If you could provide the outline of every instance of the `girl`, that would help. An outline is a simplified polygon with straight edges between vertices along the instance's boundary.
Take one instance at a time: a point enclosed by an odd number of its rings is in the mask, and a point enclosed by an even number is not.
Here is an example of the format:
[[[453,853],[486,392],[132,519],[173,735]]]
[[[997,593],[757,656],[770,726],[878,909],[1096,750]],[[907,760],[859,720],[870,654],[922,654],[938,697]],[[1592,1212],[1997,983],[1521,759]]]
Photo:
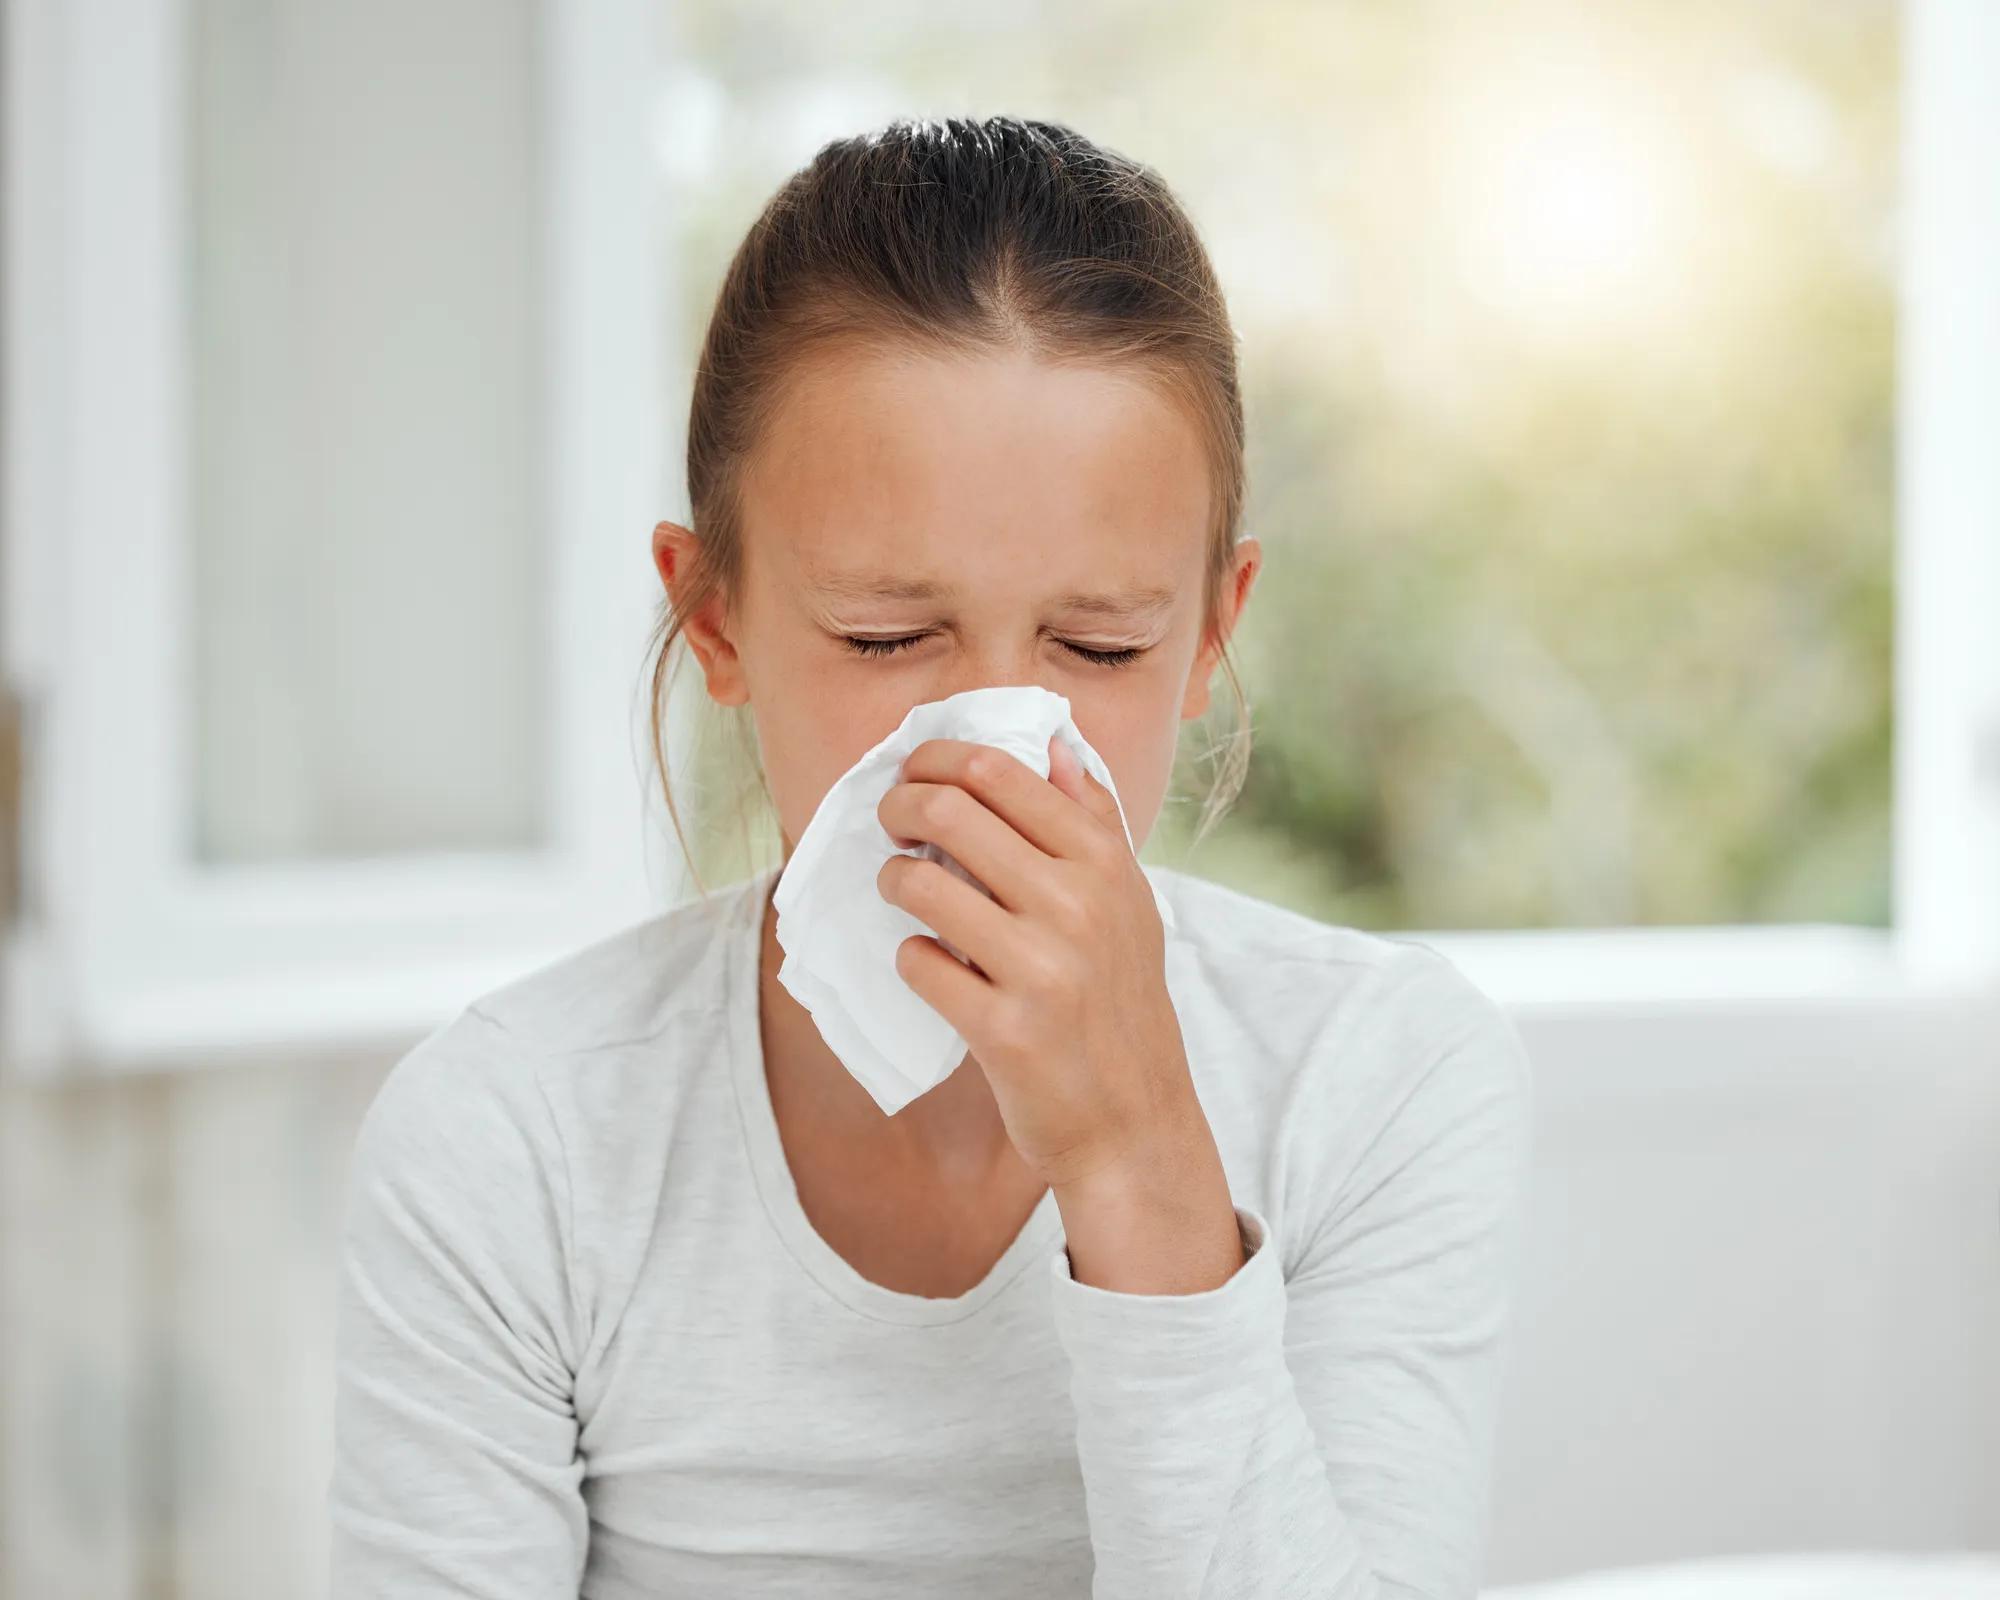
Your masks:
[[[890,1119],[844,1069],[782,984],[770,897],[784,862],[636,925],[480,998],[396,1064],[361,1124],[350,1181],[340,1300],[332,1566],[336,1598],[770,1596],[1470,1597],[1480,1574],[1498,1351],[1521,1212],[1528,1078],[1518,1036],[1491,1002],[1426,946],[1329,925],[1131,855],[1112,798],[1053,741],[1048,779],[991,746],[935,739],[911,753],[879,816],[900,847],[935,840],[993,895],[912,854],[888,860],[878,890],[976,961],[976,971],[923,935],[898,950],[897,971],[972,1047],[952,1076]],[[684,639],[718,704],[748,708],[787,854],[831,784],[916,704],[982,685],[1036,683],[1060,693],[1113,773],[1136,842],[1160,810],[1180,722],[1200,715],[1261,560],[1242,536],[1243,433],[1231,327],[1201,242],[1158,175],[1052,122],[905,121],[828,146],[771,199],[721,285],[693,394],[687,466],[692,528],[661,523],[652,550],[666,593],[653,673],[656,755],[668,650]],[[1151,885],[1170,895],[1178,930],[1166,940]]]

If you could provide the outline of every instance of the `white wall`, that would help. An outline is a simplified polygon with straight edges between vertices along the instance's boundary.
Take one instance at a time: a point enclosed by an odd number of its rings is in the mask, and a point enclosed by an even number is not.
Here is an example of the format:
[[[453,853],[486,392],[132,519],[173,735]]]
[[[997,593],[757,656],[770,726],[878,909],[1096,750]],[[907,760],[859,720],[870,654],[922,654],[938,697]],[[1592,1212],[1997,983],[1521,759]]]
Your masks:
[[[1527,1018],[1522,1025],[1538,1068],[1536,1212],[1505,1392],[1489,1577],[1512,1582],[1593,1566],[1772,1548],[2000,1548],[2000,1003],[1937,1012],[1880,1002],[1814,1015],[1775,1005],[1646,1018],[1643,1012]]]

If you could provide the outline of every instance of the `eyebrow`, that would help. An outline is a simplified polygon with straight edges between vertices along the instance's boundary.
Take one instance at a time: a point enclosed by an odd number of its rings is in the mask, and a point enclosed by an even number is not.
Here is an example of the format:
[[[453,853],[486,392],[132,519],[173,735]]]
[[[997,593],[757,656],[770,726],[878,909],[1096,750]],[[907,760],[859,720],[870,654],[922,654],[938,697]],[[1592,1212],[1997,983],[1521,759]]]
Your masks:
[[[880,600],[933,601],[949,598],[953,591],[945,583],[893,573],[830,572],[814,575],[808,582],[816,593],[826,598],[855,601]],[[1144,619],[1171,608],[1177,596],[1175,589],[1148,583],[1137,583],[1105,591],[1074,591],[1055,597],[1056,610],[1119,619]]]

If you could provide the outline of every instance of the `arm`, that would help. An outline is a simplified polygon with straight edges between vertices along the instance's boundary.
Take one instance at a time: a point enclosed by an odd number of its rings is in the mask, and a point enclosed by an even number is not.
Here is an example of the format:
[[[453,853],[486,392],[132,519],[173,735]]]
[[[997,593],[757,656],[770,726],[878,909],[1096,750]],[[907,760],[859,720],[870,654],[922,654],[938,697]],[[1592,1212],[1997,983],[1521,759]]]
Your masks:
[[[398,1061],[361,1122],[348,1179],[338,1298],[335,1454],[330,1484],[331,1600],[402,1600],[448,1596],[495,1600],[575,1600],[589,1531],[570,1388],[576,1353],[569,1274],[567,1173],[551,1112],[530,1067],[517,1059],[499,1025],[469,1009]]]
[[[1497,1365],[1521,1215],[1529,1090],[1525,1052],[1506,1017],[1434,952],[1412,945],[1367,1007],[1323,1038],[1304,1071],[1326,1077],[1361,1053],[1399,1053],[1411,1064],[1336,1195],[1299,1188],[1290,1239],[1273,1238],[1261,1211],[1234,1206],[1247,1260],[1219,1287],[1185,1295],[1121,1294],[1076,1281],[1066,1250],[1053,1257],[1057,1327],[1069,1355],[1099,1600],[1117,1597],[1256,1597],[1260,1600],[1466,1600],[1476,1592],[1485,1534]],[[1312,1119],[1325,1094],[1308,1083],[1287,1132],[1286,1166],[1302,1185],[1335,1133]]]

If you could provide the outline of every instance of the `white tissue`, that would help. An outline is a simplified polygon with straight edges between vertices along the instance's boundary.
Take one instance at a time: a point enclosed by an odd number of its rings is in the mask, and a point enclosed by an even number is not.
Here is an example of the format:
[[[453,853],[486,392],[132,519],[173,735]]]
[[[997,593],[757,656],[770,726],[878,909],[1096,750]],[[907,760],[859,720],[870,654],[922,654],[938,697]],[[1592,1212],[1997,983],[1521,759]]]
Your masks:
[[[972,875],[931,842],[900,851],[876,814],[880,800],[899,779],[903,759],[918,745],[935,737],[980,742],[1007,750],[1043,778],[1049,771],[1048,741],[1057,735],[1090,774],[1117,798],[1109,768],[1076,729],[1066,697],[1031,684],[973,689],[913,707],[896,730],[868,751],[828,790],[785,865],[772,896],[776,939],[785,953],[777,978],[812,1015],[824,1041],[889,1116],[943,1080],[963,1060],[969,1045],[896,971],[895,951],[912,934],[930,934],[963,960],[963,954],[916,916],[883,898],[876,879],[891,854],[931,858],[987,893]],[[1155,884],[1155,902],[1166,930],[1175,928],[1172,909]]]

